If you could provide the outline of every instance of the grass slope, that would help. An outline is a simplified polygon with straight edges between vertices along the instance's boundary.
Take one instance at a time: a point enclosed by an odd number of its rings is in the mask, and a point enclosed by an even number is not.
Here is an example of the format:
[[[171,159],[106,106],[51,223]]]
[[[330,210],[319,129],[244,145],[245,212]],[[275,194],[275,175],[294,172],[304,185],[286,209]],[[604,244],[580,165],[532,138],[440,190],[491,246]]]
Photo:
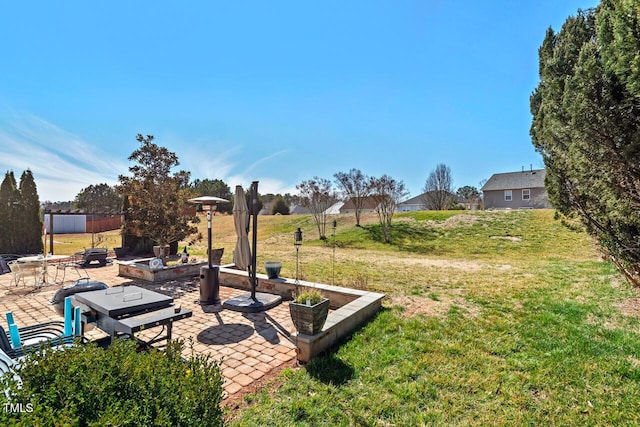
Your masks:
[[[599,259],[588,236],[554,221],[552,211],[520,211],[516,212],[440,213],[403,214],[394,220],[394,244],[384,245],[377,241],[375,219],[371,217],[362,229],[351,226],[347,217],[340,217],[337,235],[335,274],[331,266],[332,248],[319,241],[307,242],[301,250],[307,279],[364,287],[385,292],[390,296],[378,316],[330,354],[317,358],[304,367],[284,371],[276,384],[245,397],[246,405],[228,415],[231,425],[403,425],[444,424],[451,425],[640,425],[640,325],[637,318],[625,314],[621,307],[638,293],[624,282],[610,264]],[[302,226],[308,237],[313,234],[313,224],[293,217],[281,221],[262,242],[265,256],[276,257],[290,264],[288,235],[292,225]]]

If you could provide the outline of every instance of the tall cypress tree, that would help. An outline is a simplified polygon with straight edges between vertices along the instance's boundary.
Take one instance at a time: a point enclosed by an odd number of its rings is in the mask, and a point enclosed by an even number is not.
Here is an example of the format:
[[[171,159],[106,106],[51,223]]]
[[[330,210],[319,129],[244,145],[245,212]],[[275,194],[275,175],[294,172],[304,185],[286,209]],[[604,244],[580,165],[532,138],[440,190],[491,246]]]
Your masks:
[[[42,237],[43,225],[39,199],[35,182],[31,170],[26,170],[22,175],[20,181],[20,221],[21,225],[20,230],[20,237],[18,247],[18,253],[39,253],[43,252],[43,241]]]
[[[7,171],[0,187],[0,224],[2,224],[2,233],[0,233],[0,253],[11,253],[16,252],[15,248],[17,237],[19,233],[19,227],[17,223],[20,198],[19,191],[16,186],[16,180],[13,171]]]

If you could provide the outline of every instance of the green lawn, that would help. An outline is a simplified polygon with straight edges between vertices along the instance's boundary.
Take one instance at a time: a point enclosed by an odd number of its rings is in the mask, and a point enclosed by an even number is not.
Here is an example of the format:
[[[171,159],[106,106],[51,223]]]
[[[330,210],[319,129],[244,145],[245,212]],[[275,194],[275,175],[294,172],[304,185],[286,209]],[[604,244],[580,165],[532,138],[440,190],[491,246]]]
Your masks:
[[[368,218],[359,229],[349,217],[340,216],[336,239],[335,270],[331,268],[332,246],[314,238],[314,224],[306,217],[282,217],[265,224],[259,247],[260,257],[282,259],[290,276],[294,253],[289,237],[295,227],[302,226],[306,239],[300,253],[305,279],[382,291],[389,295],[379,315],[333,351],[302,367],[285,370],[273,383],[245,397],[240,409],[226,410],[231,425],[480,425],[640,425],[640,322],[625,309],[637,294],[608,263],[601,260],[588,236],[553,219],[553,211],[516,211],[512,212],[425,212],[398,215],[394,220],[394,242],[390,245],[381,244],[374,216]]]
[[[287,370],[258,392],[245,396],[240,408],[226,408],[231,426],[293,425],[535,425],[640,425],[640,324],[638,318],[637,290],[630,287],[610,264],[602,260],[593,241],[574,224],[569,228],[553,218],[553,210],[498,212],[424,212],[400,214],[393,218],[393,244],[382,244],[375,214],[364,214],[361,227],[356,227],[354,215],[337,216],[334,265],[332,229],[327,229],[329,241],[321,241],[311,216],[267,216],[259,218],[258,267],[262,273],[264,260],[283,261],[282,276],[295,276],[294,229],[301,227],[305,236],[300,252],[301,277],[307,280],[379,291],[388,296],[379,315],[333,351],[302,367]],[[214,245],[226,247],[224,262],[230,262],[236,238],[231,216],[215,216],[213,223]],[[90,237],[60,236],[60,248],[90,246]],[[206,240],[189,248],[194,257],[204,257]],[[111,246],[116,244],[117,234],[108,234]],[[198,224],[206,237],[206,222]]]

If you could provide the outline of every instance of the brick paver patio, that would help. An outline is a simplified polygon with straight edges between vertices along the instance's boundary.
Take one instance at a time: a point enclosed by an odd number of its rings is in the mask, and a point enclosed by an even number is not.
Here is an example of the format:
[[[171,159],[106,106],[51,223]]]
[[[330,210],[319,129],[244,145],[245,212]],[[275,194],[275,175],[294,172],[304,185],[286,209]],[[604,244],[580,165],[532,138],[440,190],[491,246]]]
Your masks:
[[[296,359],[296,348],[291,335],[295,331],[286,302],[266,312],[256,313],[240,313],[224,309],[220,306],[200,306],[197,302],[199,298],[199,278],[195,278],[152,284],[117,276],[118,269],[115,262],[104,267],[87,268],[87,272],[92,280],[104,282],[109,286],[132,284],[173,296],[175,304],[194,311],[192,317],[173,323],[173,338],[192,339],[195,352],[209,354],[217,360],[222,359],[222,372],[226,380],[224,386],[228,398],[232,398],[246,387],[254,385],[266,376],[294,363]],[[0,309],[3,319],[0,323],[7,330],[4,313],[12,311],[19,327],[52,320],[61,320],[49,302],[59,286],[49,286],[37,289],[31,286],[10,286],[11,274],[0,275]],[[221,286],[220,295],[222,301],[247,292]],[[153,328],[141,333],[142,338],[154,337],[161,328]],[[95,330],[87,333],[89,338],[97,338],[103,335],[101,331]],[[65,285],[73,283],[71,279]]]

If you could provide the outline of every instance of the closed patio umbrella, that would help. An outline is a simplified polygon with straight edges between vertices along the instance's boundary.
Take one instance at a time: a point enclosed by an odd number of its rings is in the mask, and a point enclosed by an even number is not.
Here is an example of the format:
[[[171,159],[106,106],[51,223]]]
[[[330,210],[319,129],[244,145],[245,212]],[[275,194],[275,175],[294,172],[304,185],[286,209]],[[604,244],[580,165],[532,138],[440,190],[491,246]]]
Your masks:
[[[237,240],[233,256],[233,262],[239,269],[247,271],[251,263],[251,258],[250,247],[248,237],[248,210],[244,191],[241,185],[237,185],[235,191],[235,195],[233,211],[234,224],[237,236]]]
[[[223,307],[234,311],[247,312],[253,313],[267,310],[279,304],[282,300],[280,295],[261,292],[255,292],[258,285],[258,280],[256,274],[257,232],[257,212],[255,209],[258,192],[258,181],[253,181],[251,188],[251,197],[253,209],[253,224],[252,231],[253,249],[250,248],[248,236],[249,224],[249,210],[245,198],[244,192],[241,186],[236,186],[235,198],[233,210],[234,224],[238,238],[235,249],[233,260],[237,267],[243,270],[248,270],[248,276],[251,287],[251,293],[234,297],[224,302]]]

